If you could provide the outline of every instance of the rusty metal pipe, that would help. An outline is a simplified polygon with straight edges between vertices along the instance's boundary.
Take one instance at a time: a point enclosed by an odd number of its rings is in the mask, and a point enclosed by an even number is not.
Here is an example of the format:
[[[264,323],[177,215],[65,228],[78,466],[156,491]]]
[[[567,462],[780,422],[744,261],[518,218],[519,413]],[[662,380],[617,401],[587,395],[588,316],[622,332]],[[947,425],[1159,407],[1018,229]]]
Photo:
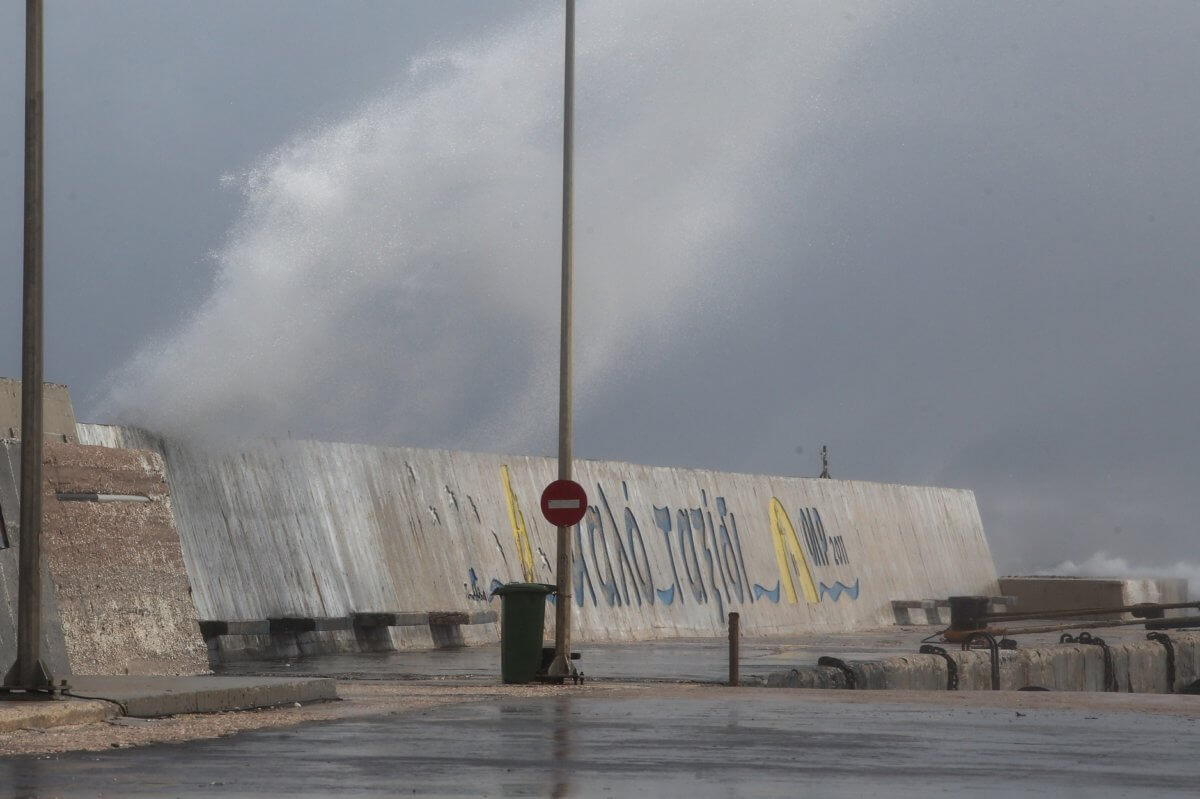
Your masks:
[[[1132,620],[1094,621],[1078,622],[1071,622],[1059,624],[1038,626],[1025,628],[1008,629],[1004,630],[1003,634],[1011,635],[1030,634],[1061,631],[1071,629],[1089,629],[1137,625],[1142,625],[1146,624],[1146,619],[1134,619]]]
[[[1143,611],[1182,609],[1200,609],[1200,601],[1177,603],[1142,603],[1134,605],[1098,608],[1066,609],[1024,612],[984,613],[979,618],[988,621],[1008,621],[1065,618]]]

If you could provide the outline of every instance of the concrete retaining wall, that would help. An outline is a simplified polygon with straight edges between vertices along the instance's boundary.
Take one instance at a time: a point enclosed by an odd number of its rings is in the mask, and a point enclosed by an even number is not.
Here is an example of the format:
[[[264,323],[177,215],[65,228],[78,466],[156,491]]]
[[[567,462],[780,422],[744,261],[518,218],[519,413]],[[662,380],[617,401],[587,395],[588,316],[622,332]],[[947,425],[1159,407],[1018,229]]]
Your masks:
[[[53,383],[45,383],[43,390],[43,430],[46,438],[53,441],[72,443],[76,442],[76,423],[72,405],[67,386]],[[0,439],[19,439],[21,434],[21,381],[0,377]]]
[[[556,531],[540,517],[540,489],[555,477],[554,460],[301,441],[264,441],[232,451],[210,452],[123,428],[80,424],[79,433],[85,443],[155,449],[163,454],[195,603],[201,618],[238,620],[288,616],[334,617],[369,611],[477,610],[500,604],[489,597],[492,587],[513,580],[552,582]],[[891,600],[998,592],[996,577],[973,494],[967,490],[747,475],[582,460],[576,468],[591,501],[589,515],[573,532],[576,636],[581,640],[628,640],[724,634],[726,612],[740,610],[747,635],[891,625]],[[495,624],[468,629],[468,639],[496,636]],[[398,630],[392,636],[398,646],[430,644]]]
[[[208,672],[207,649],[201,636],[167,490],[163,462],[155,452],[47,443],[45,453],[44,552],[56,586],[57,600],[72,669],[75,674],[114,675],[122,674],[187,675]],[[64,501],[58,497],[76,494],[98,494],[113,497],[144,497],[147,501]]]
[[[48,442],[45,446],[42,546],[45,561],[43,630],[47,640],[43,648],[58,674],[196,674],[208,671],[207,651],[201,637],[167,493],[161,458],[154,452],[116,450]],[[0,504],[14,544],[16,535],[20,442],[1,442],[0,447]],[[0,577],[7,600],[1,604],[15,619],[17,582],[15,550],[0,552]],[[142,496],[147,502],[60,501],[59,495],[81,493]],[[15,636],[8,636],[8,615],[0,614],[0,661],[15,658]]]
[[[1104,653],[1101,647],[1090,644],[1062,644],[1000,652],[1000,690],[1017,690],[1030,685],[1060,691],[1106,691]],[[1178,691],[1200,678],[1200,633],[1168,632],[1174,648],[1175,680],[1168,691],[1166,647],[1155,641],[1112,644],[1111,651],[1113,672],[1118,691],[1133,693],[1169,693]],[[854,674],[857,689],[946,690],[949,681],[946,660],[940,655],[911,654],[874,661],[847,662]],[[780,672],[749,679],[746,683],[778,687],[819,688],[848,688],[845,674],[837,668],[821,666]],[[946,645],[947,653],[956,663],[960,690],[991,690],[991,655],[985,650],[963,651]]]
[[[20,443],[0,440],[0,678],[16,660],[17,643],[19,539],[20,535]],[[53,677],[58,678],[70,673],[70,669],[53,582],[48,569],[44,565],[42,581],[42,657]]]
[[[1024,612],[1094,608],[1119,607],[1148,602],[1169,604],[1188,602],[1188,581],[1181,578],[1118,578],[1047,576],[1002,577],[999,582],[1002,593],[1015,597],[1017,610]],[[1089,616],[1094,619],[1131,619],[1132,615],[1116,613],[1100,616]],[[1166,611],[1167,616],[1185,615],[1185,610]]]

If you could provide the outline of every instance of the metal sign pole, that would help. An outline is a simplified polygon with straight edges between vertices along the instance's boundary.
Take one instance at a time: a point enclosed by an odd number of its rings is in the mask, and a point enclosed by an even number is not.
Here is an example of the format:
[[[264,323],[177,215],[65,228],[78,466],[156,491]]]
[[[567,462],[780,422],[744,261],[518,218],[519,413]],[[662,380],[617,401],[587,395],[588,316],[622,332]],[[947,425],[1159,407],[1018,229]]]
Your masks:
[[[572,427],[571,382],[573,243],[573,140],[575,0],[566,0],[564,116],[561,311],[558,476],[560,480],[570,480],[572,476]],[[572,673],[570,658],[571,634],[571,527],[558,526],[557,543],[555,619],[555,656],[547,672],[552,676],[566,676]]]
[[[43,139],[42,0],[27,0],[24,207],[24,250],[22,360],[22,411],[17,660],[5,678],[4,688],[31,691],[53,691],[53,682],[41,658],[41,564],[43,409],[43,261],[42,255],[43,183]]]

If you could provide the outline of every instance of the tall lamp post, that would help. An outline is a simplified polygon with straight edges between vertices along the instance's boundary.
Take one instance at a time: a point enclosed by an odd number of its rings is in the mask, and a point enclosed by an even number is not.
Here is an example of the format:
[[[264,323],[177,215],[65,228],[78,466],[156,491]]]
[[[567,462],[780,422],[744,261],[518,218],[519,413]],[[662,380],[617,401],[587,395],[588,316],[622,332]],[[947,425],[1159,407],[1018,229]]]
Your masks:
[[[41,657],[41,566],[43,411],[43,262],[42,254],[43,184],[43,5],[42,0],[26,0],[26,62],[24,200],[21,457],[17,649],[17,660],[5,676],[3,690],[18,690],[33,694],[57,695],[53,680]]]
[[[573,152],[575,0],[566,0],[563,160],[563,179],[561,257],[560,389],[559,406],[558,473],[559,480],[572,480],[572,422],[571,379],[573,260]],[[570,660],[571,632],[571,527],[559,526],[557,532],[555,627],[555,656],[548,670],[549,676],[564,677],[574,672]]]

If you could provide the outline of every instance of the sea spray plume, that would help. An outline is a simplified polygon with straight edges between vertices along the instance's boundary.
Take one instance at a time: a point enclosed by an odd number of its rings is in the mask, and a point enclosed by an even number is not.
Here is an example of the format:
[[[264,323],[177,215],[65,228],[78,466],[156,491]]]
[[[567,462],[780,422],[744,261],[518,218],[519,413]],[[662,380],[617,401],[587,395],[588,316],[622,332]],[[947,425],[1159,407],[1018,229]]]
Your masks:
[[[1143,578],[1150,577],[1184,579],[1188,581],[1189,595],[1192,599],[1200,599],[1200,564],[1183,561],[1179,561],[1169,565],[1147,566],[1130,564],[1127,559],[1110,555],[1106,552],[1100,551],[1077,563],[1070,560],[1065,561],[1050,569],[1038,572],[1040,574],[1074,576]]]
[[[196,313],[114,375],[102,413],[174,435],[207,439],[265,434],[500,449],[545,449],[553,433],[556,373],[561,121],[561,15],[528,19],[485,40],[424,55],[397,88],[339,123],[299,136],[229,182],[241,189],[245,209],[215,257],[216,277],[213,293]],[[728,3],[650,4],[630,1],[581,4],[579,25],[577,127],[577,370],[581,413],[602,394],[605,371],[633,361],[649,366],[696,321],[692,308],[727,309],[737,304],[738,267],[715,254],[734,237],[751,235],[758,214],[756,186],[771,179],[773,164],[821,120],[819,84],[867,26],[838,3],[822,9],[799,3]]]

